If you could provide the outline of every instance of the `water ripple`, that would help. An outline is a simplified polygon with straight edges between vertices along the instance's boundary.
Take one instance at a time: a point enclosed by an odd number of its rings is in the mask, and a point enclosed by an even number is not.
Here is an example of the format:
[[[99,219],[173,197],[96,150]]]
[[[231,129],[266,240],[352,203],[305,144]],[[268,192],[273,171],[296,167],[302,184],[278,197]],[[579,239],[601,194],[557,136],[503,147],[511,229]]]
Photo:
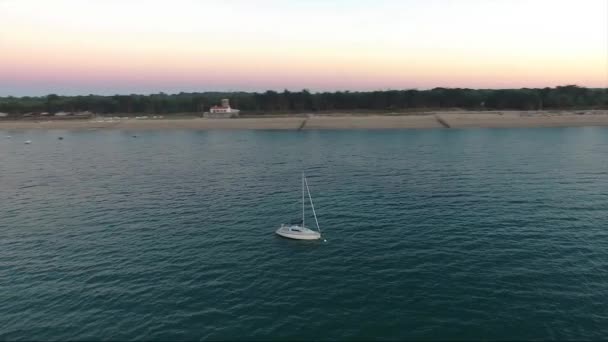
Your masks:
[[[14,138],[0,144],[0,233],[0,340],[268,340],[407,339],[453,340],[606,339],[608,320],[605,305],[608,292],[607,170],[608,130],[601,128],[556,129],[284,132],[202,132],[182,131],[137,133],[140,139],[130,139],[130,131],[61,132],[62,144],[55,144],[57,132],[9,132]],[[278,224],[300,217],[300,177],[305,168],[327,243],[283,240],[272,233]],[[31,138],[32,146],[17,143]]]

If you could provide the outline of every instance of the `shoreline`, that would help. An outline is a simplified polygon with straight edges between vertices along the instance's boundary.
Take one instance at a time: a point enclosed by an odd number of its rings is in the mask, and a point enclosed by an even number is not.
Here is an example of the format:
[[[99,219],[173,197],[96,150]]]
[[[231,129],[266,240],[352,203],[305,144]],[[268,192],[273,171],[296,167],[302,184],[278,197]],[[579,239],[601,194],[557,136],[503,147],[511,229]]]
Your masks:
[[[447,129],[470,128],[510,128],[608,126],[608,110],[578,110],[576,111],[501,111],[484,112],[462,111],[440,111],[415,114],[370,114],[366,115],[343,113],[316,115],[312,114],[287,116],[225,119],[193,118],[136,119],[132,118],[100,118],[81,120],[0,120],[0,130],[35,130],[39,129],[78,130],[102,130],[109,129],[132,130],[164,130],[168,129],[193,130],[287,130],[359,129]]]

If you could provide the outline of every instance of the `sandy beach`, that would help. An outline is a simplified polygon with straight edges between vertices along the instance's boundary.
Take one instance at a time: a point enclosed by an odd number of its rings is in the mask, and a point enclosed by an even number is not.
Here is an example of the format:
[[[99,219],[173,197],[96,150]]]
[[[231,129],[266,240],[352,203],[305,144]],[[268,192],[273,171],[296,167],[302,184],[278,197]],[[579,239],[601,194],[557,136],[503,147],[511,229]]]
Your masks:
[[[604,110],[598,110],[594,111],[579,111],[557,112],[512,112],[508,111],[502,112],[478,113],[465,112],[463,113],[439,113],[436,116],[446,122],[450,128],[471,128],[478,127],[482,128],[519,127],[569,127],[592,126],[604,126],[608,125],[608,111]]]
[[[292,117],[219,119],[194,118],[186,119],[171,119],[99,118],[88,120],[11,120],[0,121],[0,130],[60,129],[65,130],[86,130],[109,129],[134,130],[191,129],[199,130],[234,129],[297,130],[332,129],[422,129],[439,128],[443,129],[466,128],[551,127],[608,126],[608,110],[588,110],[587,111],[533,112],[518,111],[486,112],[428,112],[420,114],[370,115],[352,115],[345,113],[330,115],[313,115]]]

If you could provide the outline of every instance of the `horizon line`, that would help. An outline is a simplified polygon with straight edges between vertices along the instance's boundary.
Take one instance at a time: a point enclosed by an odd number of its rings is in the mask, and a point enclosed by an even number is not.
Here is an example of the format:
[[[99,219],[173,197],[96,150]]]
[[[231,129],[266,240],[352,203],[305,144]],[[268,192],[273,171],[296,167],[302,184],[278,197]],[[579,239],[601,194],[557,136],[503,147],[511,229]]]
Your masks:
[[[289,92],[294,93],[307,91],[312,94],[333,93],[343,92],[354,93],[389,92],[390,91],[429,91],[437,89],[442,89],[475,90],[479,91],[486,90],[490,91],[505,90],[531,90],[554,89],[561,87],[574,87],[595,90],[601,90],[608,91],[608,84],[604,87],[589,87],[576,84],[565,84],[561,85],[540,87],[520,87],[498,88],[482,88],[460,87],[450,87],[438,86],[430,88],[388,88],[380,89],[358,90],[341,89],[331,90],[323,90],[315,91],[305,87],[297,90],[285,88],[281,90],[276,89],[256,90],[206,90],[190,91],[168,92],[163,91],[153,92],[112,93],[89,93],[75,94],[57,93],[53,92],[39,95],[0,95],[0,98],[44,97],[54,95],[64,97],[93,96],[130,96],[134,95],[139,96],[162,95],[196,94],[213,93],[232,93],[263,94],[267,92],[273,92],[280,93]]]

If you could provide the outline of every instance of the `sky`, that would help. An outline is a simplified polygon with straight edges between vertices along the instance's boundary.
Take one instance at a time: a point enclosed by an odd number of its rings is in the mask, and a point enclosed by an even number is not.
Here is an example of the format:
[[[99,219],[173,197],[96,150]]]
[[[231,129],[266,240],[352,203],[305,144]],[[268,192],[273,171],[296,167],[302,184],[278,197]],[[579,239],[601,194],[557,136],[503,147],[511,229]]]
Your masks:
[[[0,0],[0,96],[43,95],[53,93],[64,95],[90,94],[169,93],[196,91],[230,91],[299,90],[324,91],[347,90],[426,89],[436,87],[500,88],[542,87],[571,84],[589,87],[608,87],[608,0],[177,0],[165,1],[143,0]]]

